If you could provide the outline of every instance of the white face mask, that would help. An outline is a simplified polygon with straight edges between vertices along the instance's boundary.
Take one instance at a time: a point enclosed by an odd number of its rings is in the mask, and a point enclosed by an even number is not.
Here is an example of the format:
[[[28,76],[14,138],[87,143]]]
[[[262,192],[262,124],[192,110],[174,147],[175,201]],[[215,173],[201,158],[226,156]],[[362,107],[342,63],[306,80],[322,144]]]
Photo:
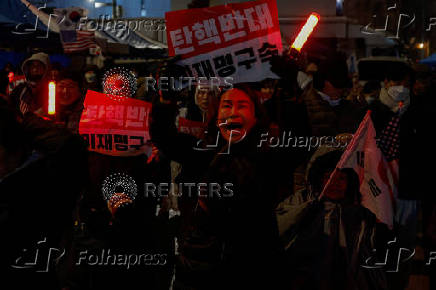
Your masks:
[[[309,75],[301,71],[299,71],[297,75],[297,80],[299,87],[303,90],[308,86],[313,79],[312,76]]]
[[[328,102],[330,105],[330,106],[334,107],[339,105],[341,100],[342,99],[332,100],[331,100],[330,96],[329,96],[324,93],[320,91],[318,91],[318,92],[323,100]]]
[[[394,101],[398,102],[403,101],[403,102],[410,98],[410,90],[407,88],[403,86],[392,86],[388,88],[388,94]]]
[[[398,112],[401,114],[406,111],[410,103],[410,94],[409,89],[402,86],[394,86],[387,89],[382,88],[380,92],[380,101],[391,109],[392,112]],[[404,103],[400,109],[400,102]]]

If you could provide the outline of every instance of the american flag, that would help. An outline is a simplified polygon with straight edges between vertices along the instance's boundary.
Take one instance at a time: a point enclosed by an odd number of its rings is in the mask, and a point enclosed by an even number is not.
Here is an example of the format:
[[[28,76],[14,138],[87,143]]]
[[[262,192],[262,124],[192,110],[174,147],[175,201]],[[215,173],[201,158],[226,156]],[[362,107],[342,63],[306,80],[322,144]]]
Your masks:
[[[398,196],[399,174],[399,168],[400,146],[400,139],[399,135],[400,131],[400,117],[396,113],[381,132],[380,136],[377,141],[377,145],[384,157],[386,161],[386,165],[387,169],[380,169],[380,171],[385,171],[389,174],[383,176],[390,186],[394,196],[396,197]]]
[[[58,8],[54,10],[59,27],[60,30],[61,40],[65,53],[69,53],[81,51],[97,47],[94,35],[94,31],[81,30],[80,24],[82,17],[87,14],[86,9],[79,7],[70,7],[68,8]]]
[[[399,135],[400,125],[399,127],[400,117],[397,115],[395,115],[383,130],[377,143],[378,146],[383,153],[385,157],[388,162],[399,159],[399,145],[400,147]]]
[[[66,53],[70,53],[85,50],[91,48],[96,48],[97,46],[95,40],[93,31],[71,30],[65,30],[60,32],[61,34],[61,39],[65,54]]]

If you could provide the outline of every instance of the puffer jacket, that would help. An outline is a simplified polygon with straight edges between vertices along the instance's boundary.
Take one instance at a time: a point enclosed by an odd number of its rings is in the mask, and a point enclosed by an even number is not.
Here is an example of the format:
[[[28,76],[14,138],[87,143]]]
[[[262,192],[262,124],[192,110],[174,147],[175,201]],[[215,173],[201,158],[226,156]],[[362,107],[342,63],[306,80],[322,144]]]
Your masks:
[[[320,97],[315,88],[311,86],[306,89],[302,95],[305,104],[307,109],[307,113],[313,136],[334,136],[338,134],[337,127],[338,122],[337,117],[334,111],[330,105]]]

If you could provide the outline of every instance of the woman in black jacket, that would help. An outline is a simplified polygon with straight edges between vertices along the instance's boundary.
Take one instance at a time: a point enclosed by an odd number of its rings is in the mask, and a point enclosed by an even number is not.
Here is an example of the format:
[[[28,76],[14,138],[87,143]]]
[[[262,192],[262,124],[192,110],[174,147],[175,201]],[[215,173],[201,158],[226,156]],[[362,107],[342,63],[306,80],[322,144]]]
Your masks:
[[[246,85],[238,85],[220,95],[219,100],[210,106],[212,112],[207,135],[204,140],[198,140],[193,137],[177,132],[173,122],[176,112],[176,107],[171,105],[171,101],[153,107],[151,130],[152,140],[169,158],[182,164],[182,168],[189,171],[192,183],[206,183],[208,190],[196,192],[199,196],[193,220],[188,233],[184,234],[180,244],[181,259],[183,266],[177,270],[178,280],[197,289],[223,289],[256,286],[264,286],[273,289],[279,289],[279,270],[283,268],[280,261],[281,247],[279,243],[277,225],[273,210],[277,193],[274,170],[277,166],[278,157],[266,147],[259,146],[262,133],[268,130],[268,122],[255,92]],[[218,184],[221,190],[215,191],[210,190],[212,184]],[[229,190],[222,190],[226,183]]]

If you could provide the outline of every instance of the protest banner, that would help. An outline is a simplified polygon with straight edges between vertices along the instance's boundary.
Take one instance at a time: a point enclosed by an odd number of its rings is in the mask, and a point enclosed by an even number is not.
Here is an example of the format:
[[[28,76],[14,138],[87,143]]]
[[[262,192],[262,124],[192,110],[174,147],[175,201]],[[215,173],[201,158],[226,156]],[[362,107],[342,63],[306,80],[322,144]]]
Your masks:
[[[147,102],[130,98],[111,98],[105,94],[88,90],[84,104],[84,110],[81,117],[79,128],[79,133],[88,143],[88,150],[108,155],[117,156],[134,156],[142,154],[149,154],[151,149],[147,142],[150,138],[149,133],[149,117],[152,105]]]
[[[203,139],[207,124],[202,122],[194,121],[186,119],[182,117],[181,116],[178,120],[178,131],[182,133],[188,134],[196,137],[199,139]]]
[[[270,69],[270,60],[272,56],[282,54],[282,43],[278,20],[276,1],[264,0],[217,6],[207,8],[191,9],[167,12],[166,15],[169,56],[180,55],[181,60],[177,63],[185,67],[187,75],[195,77],[233,77],[233,83],[258,81],[268,78],[279,78]]]

